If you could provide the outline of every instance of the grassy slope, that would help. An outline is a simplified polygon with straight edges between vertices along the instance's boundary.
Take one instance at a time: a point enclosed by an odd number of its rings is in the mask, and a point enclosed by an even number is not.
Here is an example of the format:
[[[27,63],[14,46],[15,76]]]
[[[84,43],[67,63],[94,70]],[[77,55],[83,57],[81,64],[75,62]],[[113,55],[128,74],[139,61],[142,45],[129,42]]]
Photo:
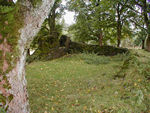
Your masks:
[[[79,55],[75,55],[69,56],[59,59],[47,62],[36,62],[31,64],[27,66],[27,73],[28,87],[31,110],[34,113],[74,113],[95,113],[108,112],[121,113],[128,112],[126,113],[133,112],[138,112],[138,110],[143,110],[145,106],[138,109],[139,105],[134,106],[134,100],[130,99],[125,99],[129,97],[123,95],[127,92],[123,84],[130,79],[129,78],[124,80],[124,78],[114,79],[114,75],[117,75],[123,63],[123,59],[127,57],[120,55],[112,57],[108,57],[92,55],[81,54]],[[144,55],[148,54],[149,53],[145,53]],[[131,93],[126,93],[129,94]]]

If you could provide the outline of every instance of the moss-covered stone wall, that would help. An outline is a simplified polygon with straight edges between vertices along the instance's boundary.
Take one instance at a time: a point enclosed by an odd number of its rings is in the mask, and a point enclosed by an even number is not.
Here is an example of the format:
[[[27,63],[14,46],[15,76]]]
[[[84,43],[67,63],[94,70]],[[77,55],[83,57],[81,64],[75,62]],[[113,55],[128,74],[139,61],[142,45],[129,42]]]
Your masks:
[[[83,53],[81,52],[95,53],[99,55],[102,55],[111,56],[124,53],[128,52],[128,49],[124,48],[119,48],[111,46],[101,46],[101,47],[98,45],[91,45],[80,43],[75,42],[71,42],[69,45],[69,53]]]

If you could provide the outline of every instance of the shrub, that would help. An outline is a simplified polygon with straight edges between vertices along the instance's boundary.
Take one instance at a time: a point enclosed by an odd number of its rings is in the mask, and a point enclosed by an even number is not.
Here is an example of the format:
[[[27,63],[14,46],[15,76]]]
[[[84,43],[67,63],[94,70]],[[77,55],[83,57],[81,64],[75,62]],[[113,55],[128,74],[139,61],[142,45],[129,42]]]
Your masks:
[[[149,95],[150,91],[150,85],[149,81],[150,73],[150,64],[142,62],[141,57],[141,56],[136,53],[131,52],[127,58],[124,62],[124,63],[117,75],[115,75],[115,78],[121,78],[123,79],[122,84],[122,89],[124,90],[120,91],[120,93],[122,95],[121,98],[133,108],[132,112],[145,112],[145,113],[149,112],[150,107],[149,103],[150,103]]]
[[[6,113],[5,109],[1,108],[0,109],[0,113]]]

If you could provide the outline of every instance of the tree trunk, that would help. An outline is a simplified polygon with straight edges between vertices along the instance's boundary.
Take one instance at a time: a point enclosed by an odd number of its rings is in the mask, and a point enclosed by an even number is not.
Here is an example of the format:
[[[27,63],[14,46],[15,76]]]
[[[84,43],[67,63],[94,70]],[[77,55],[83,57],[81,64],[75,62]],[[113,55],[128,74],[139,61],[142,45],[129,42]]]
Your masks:
[[[55,19],[56,17],[55,14],[56,16],[55,12],[55,8],[53,8],[51,14],[50,12],[49,16],[48,20],[49,18],[48,22],[49,20],[50,33],[52,34],[55,30]]]
[[[30,45],[31,41],[32,41],[34,36],[38,33],[43,22],[48,15],[53,4],[54,0],[42,0],[42,3],[37,8],[33,8],[30,2],[31,1],[26,0],[22,1],[20,0],[20,3],[17,3],[21,6],[19,11],[21,11],[23,18],[23,27],[20,27],[20,29],[18,29],[19,34],[16,34],[16,38],[14,37],[9,37],[9,35],[6,36],[2,31],[9,30],[4,26],[0,31],[0,106],[8,112],[6,113],[28,113],[30,112],[29,107],[28,96],[26,87],[27,83],[25,77],[25,66],[27,51],[27,49]],[[12,46],[9,41],[10,38],[13,38],[13,41],[16,40],[14,44]],[[9,24],[6,20],[5,25]],[[14,58],[16,59],[14,61],[13,57]],[[16,52],[14,55],[14,51]],[[15,29],[16,25],[14,28]],[[7,58],[10,57],[9,59]]]
[[[99,37],[99,46],[101,47],[103,44],[102,45],[103,35],[101,30]]]
[[[117,29],[117,47],[120,47],[121,41],[121,32],[122,28],[121,24],[120,15],[118,14]]]
[[[121,41],[121,28],[118,24],[117,31],[117,47],[120,47]]]
[[[145,49],[150,52],[150,33],[147,37],[146,41],[146,45]]]
[[[117,9],[117,18],[118,16],[117,21],[117,47],[120,47],[121,41],[121,32],[122,28],[121,19],[121,13],[120,4],[118,4],[117,7],[116,11]]]
[[[144,44],[145,46],[145,40],[142,40],[142,49],[145,49]]]
[[[53,6],[49,14],[48,22],[50,30],[50,35],[54,34],[52,33],[55,32],[55,25],[56,27],[55,23],[56,25],[55,19],[56,21],[56,10],[58,7],[57,8],[57,4],[58,6],[57,1],[55,1]]]
[[[27,56],[30,56],[30,49],[28,47],[27,52]]]
[[[148,35],[146,40],[144,41],[146,41],[145,48],[146,50],[150,52],[150,20],[149,20],[147,7],[148,5],[146,0],[141,1],[143,2],[143,7],[142,8],[143,12],[144,20],[147,30]]]

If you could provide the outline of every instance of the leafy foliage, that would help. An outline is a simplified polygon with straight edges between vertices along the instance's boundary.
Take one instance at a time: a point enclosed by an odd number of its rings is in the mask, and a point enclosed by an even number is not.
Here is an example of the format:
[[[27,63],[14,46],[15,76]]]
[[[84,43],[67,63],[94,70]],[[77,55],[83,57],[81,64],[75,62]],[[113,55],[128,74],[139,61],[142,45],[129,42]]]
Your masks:
[[[0,108],[0,113],[6,113],[6,111],[2,108]]]
[[[141,46],[143,42],[144,40],[145,42],[145,40],[147,36],[147,35],[146,31],[142,29],[142,31],[141,29],[138,33],[137,31],[137,37],[134,42],[135,45],[139,46],[140,45]]]
[[[9,6],[14,6],[15,5],[13,1],[9,0],[0,0],[0,6],[6,6],[4,7]]]
[[[100,36],[101,33],[103,38],[102,40],[104,45],[111,44],[116,44],[116,41],[118,33],[117,29],[118,23],[118,21],[121,23],[119,23],[121,26],[121,38],[130,38],[132,35],[131,25],[129,21],[129,17],[130,18],[136,13],[134,13],[125,6],[130,3],[123,1],[122,2],[115,0],[117,1],[113,1],[107,0],[109,1],[104,0],[86,1],[79,0],[77,1],[72,1],[68,2],[71,12],[72,10],[76,12],[76,24],[72,25],[69,30],[72,32],[70,33],[74,33],[74,36],[75,40],[82,42],[98,44],[100,39],[99,40]],[[120,20],[118,20],[118,16],[116,15],[117,13],[117,4],[120,4],[120,8],[122,4],[122,8],[118,11],[120,11]]]

